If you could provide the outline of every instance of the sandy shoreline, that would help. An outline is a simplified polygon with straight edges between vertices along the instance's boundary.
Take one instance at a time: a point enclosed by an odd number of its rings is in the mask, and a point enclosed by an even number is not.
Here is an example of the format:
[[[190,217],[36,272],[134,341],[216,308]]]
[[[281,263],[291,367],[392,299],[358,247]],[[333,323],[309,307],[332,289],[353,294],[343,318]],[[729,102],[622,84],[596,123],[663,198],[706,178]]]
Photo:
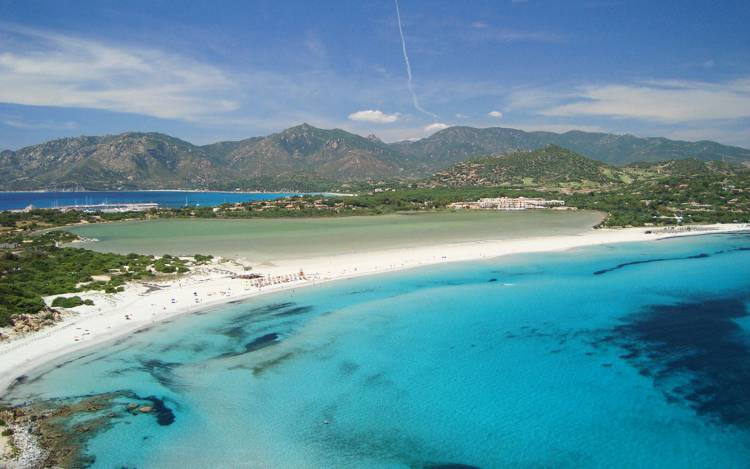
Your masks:
[[[198,268],[186,277],[161,284],[128,284],[124,292],[112,295],[97,293],[77,294],[94,300],[95,305],[75,308],[74,313],[53,327],[0,343],[0,393],[22,375],[71,353],[99,344],[172,317],[268,293],[314,285],[318,283],[448,262],[479,260],[514,254],[569,250],[573,248],[605,244],[654,240],[670,237],[749,230],[749,224],[718,224],[692,227],[691,231],[668,231],[658,228],[637,228],[606,230],[590,230],[574,235],[447,244],[404,249],[392,249],[333,256],[280,261],[272,265],[265,264],[252,271],[271,276],[285,276],[287,281],[262,287],[252,286],[252,281],[231,277],[244,273],[242,265],[232,262],[216,263]],[[305,271],[305,279],[298,279],[299,270]]]

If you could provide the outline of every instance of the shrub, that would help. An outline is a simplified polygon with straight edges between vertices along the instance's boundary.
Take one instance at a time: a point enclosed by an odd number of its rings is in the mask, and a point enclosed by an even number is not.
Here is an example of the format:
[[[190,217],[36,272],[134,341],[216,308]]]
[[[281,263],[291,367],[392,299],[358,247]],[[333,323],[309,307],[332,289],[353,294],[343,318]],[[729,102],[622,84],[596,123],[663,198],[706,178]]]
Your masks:
[[[54,307],[71,308],[76,307],[82,305],[94,305],[93,301],[89,299],[83,300],[78,296],[73,296],[71,297],[58,297],[53,300],[52,305]]]
[[[170,264],[162,263],[163,262],[158,262],[154,264],[154,266],[155,270],[162,273],[173,273],[177,271],[176,267]]]
[[[212,260],[214,256],[210,255],[195,254],[193,257],[195,262],[201,264],[206,263]]]

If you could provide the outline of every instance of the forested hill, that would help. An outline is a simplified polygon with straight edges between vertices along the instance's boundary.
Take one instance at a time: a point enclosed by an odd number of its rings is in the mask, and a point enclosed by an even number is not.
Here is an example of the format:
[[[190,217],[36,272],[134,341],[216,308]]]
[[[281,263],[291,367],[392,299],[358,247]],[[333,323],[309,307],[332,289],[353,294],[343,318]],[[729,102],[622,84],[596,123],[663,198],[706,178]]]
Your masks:
[[[444,171],[439,172],[431,178],[431,186],[465,187],[472,186],[521,186],[558,185],[562,183],[589,183],[604,184],[621,182],[624,175],[623,171],[600,162],[584,157],[564,148],[554,145],[547,145],[541,149],[532,151],[522,151],[496,157],[487,157],[461,162]]]
[[[0,152],[0,190],[77,189],[212,189],[323,190],[344,182],[392,179],[422,179],[462,161],[512,154],[528,154],[551,144],[566,148],[587,158],[617,166],[639,161],[646,162],[688,159],[700,161],[716,160],[731,163],[750,164],[750,150],[708,142],[682,142],[659,138],[648,138],[576,131],[561,134],[500,128],[451,127],[421,140],[386,144],[374,136],[364,137],[339,129],[326,130],[303,124],[269,136],[200,146],[160,133],[129,133],[96,137],[86,136],[55,140],[17,150]],[[527,171],[536,171],[534,162],[515,161]]]
[[[674,177],[686,181],[703,177],[748,177],[750,170],[747,166],[718,161],[703,161],[696,159],[673,160],[654,163],[641,162],[618,167],[590,159],[557,145],[548,145],[540,149],[531,151],[522,151],[494,157],[486,157],[460,162],[445,170],[438,172],[419,185],[429,187],[505,187],[579,190],[600,189],[612,189],[631,185],[636,182],[663,180]]]

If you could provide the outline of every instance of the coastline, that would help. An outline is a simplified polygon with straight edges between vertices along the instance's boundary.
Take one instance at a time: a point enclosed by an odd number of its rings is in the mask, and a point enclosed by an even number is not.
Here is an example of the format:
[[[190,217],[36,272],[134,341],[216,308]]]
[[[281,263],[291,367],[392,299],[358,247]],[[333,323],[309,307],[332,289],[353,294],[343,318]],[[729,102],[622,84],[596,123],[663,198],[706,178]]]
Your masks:
[[[49,328],[0,343],[0,397],[20,377],[72,353],[97,345],[174,317],[266,294],[316,285],[320,283],[444,263],[490,259],[507,255],[559,251],[589,246],[629,242],[639,242],[692,235],[730,233],[750,229],[749,224],[715,224],[684,227],[680,230],[657,228],[591,229],[576,235],[552,236],[431,245],[414,248],[388,249],[350,254],[287,260],[263,264],[258,267],[260,273],[274,277],[285,277],[286,281],[261,287],[253,286],[251,280],[236,278],[245,272],[242,264],[235,262],[216,262],[180,278],[157,284],[132,283],[127,285],[124,292],[108,295],[99,292],[77,293],[81,298],[94,300],[95,306],[79,306],[61,322]],[[300,271],[304,272],[304,278],[299,278]]]

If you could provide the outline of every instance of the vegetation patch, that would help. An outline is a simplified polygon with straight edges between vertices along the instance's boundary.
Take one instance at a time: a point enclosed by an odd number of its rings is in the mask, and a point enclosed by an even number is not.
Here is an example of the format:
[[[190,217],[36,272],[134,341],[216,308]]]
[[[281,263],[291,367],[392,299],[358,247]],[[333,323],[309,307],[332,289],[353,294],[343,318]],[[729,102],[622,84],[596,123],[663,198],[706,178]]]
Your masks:
[[[83,305],[94,305],[93,301],[89,299],[83,300],[78,296],[74,296],[70,297],[56,297],[53,301],[51,305],[52,307],[71,308]]]
[[[14,317],[35,314],[45,309],[43,297],[48,296],[95,290],[113,293],[122,292],[127,281],[155,278],[158,274],[179,274],[188,272],[192,263],[187,260],[168,255],[157,258],[153,256],[134,254],[125,255],[109,253],[101,253],[79,248],[67,247],[64,243],[78,239],[77,235],[64,231],[48,231],[41,234],[25,231],[13,235],[20,241],[8,249],[0,249],[0,327],[12,324]],[[83,300],[78,296],[58,297],[53,300],[52,307],[70,308],[84,304],[93,304],[92,300]],[[211,261],[212,256],[200,256],[199,264]]]

